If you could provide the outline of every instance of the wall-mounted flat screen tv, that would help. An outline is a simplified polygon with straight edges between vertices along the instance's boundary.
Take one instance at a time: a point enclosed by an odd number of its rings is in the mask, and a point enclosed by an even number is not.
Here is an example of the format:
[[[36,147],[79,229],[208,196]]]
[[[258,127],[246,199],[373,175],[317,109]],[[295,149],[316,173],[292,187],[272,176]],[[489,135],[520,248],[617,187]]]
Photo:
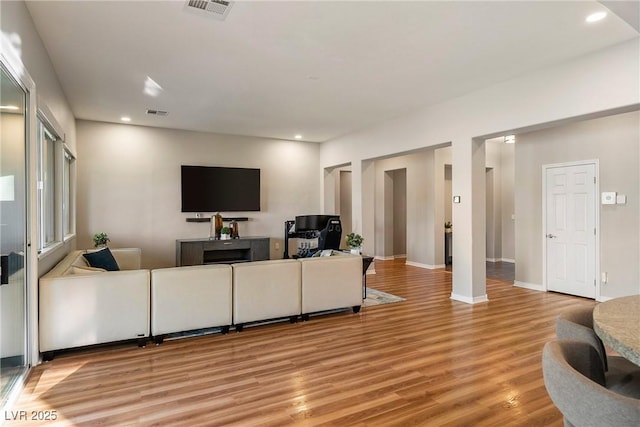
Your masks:
[[[224,167],[214,167],[181,165],[181,212],[223,212],[260,211],[260,169]]]

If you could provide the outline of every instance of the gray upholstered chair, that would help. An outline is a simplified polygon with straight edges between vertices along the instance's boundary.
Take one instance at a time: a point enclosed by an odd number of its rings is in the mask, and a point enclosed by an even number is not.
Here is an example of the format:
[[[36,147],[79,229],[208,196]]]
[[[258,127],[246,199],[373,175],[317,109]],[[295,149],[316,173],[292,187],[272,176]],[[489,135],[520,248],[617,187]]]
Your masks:
[[[593,307],[590,306],[586,307],[579,307],[564,311],[557,316],[555,328],[557,337],[563,340],[574,340],[589,343],[595,348],[603,362],[604,371],[608,370],[607,356],[604,345],[595,332],[593,326]]]
[[[553,402],[563,415],[565,426],[588,427],[614,426],[619,427],[637,427],[640,423],[640,400],[621,395],[605,388],[605,377],[601,359],[595,348],[587,343],[576,341],[554,341],[546,344],[543,350],[542,365],[545,386]]]
[[[615,392],[631,397],[640,398],[640,367],[621,356],[607,355],[604,345],[593,329],[593,307],[578,307],[563,312],[556,318],[556,334],[559,339],[580,341],[591,345],[596,351],[602,363],[606,381],[606,387]]]

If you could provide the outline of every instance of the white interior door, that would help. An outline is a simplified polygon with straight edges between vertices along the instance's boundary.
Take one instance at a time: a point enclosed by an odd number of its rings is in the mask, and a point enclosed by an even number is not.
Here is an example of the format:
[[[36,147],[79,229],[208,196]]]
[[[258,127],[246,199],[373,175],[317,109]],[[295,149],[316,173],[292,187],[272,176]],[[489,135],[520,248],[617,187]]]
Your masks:
[[[546,232],[545,236],[546,250],[547,286],[548,290],[595,299],[596,289],[596,167],[594,163],[573,166],[551,167],[546,169]]]

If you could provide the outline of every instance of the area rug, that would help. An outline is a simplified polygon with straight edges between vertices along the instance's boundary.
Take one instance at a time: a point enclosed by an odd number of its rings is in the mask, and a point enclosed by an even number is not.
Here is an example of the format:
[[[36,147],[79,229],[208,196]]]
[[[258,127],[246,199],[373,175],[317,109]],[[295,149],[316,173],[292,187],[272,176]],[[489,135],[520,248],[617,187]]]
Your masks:
[[[400,297],[371,288],[367,288],[366,293],[366,298],[363,302],[363,306],[366,307],[374,306],[392,303],[403,301],[405,301],[405,298]]]

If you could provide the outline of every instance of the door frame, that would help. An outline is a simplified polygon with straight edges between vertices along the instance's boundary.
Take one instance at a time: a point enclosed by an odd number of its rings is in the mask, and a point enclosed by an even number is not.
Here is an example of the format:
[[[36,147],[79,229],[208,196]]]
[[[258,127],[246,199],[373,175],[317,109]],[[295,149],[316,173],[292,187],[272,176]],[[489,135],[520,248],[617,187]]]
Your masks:
[[[37,102],[36,85],[23,63],[20,55],[9,39],[3,34],[0,38],[0,64],[26,92],[25,141],[25,227],[24,231],[26,255],[24,259],[25,308],[25,330],[26,334],[25,351],[25,358],[26,370],[22,378],[27,378],[32,367],[38,364],[39,360],[38,335],[38,297],[37,288],[38,284],[37,255],[37,233],[37,219],[34,213],[36,202],[36,183],[34,178],[36,174],[36,152],[34,142],[36,138],[36,118]],[[15,387],[6,402],[11,402],[17,395],[24,384],[20,380],[20,386]]]
[[[599,278],[601,277],[600,268],[600,209],[599,204],[600,196],[599,159],[586,160],[548,164],[542,165],[542,231],[541,235],[542,247],[542,274],[543,280],[542,287],[543,291],[548,292],[547,267],[547,250],[546,246],[547,222],[546,216],[547,204],[546,200],[547,178],[547,170],[562,167],[593,165],[595,166],[595,176],[596,180],[595,185],[594,205],[595,215],[595,226],[596,230],[595,239],[595,298],[596,301],[601,301],[601,293],[600,295],[601,282]]]

